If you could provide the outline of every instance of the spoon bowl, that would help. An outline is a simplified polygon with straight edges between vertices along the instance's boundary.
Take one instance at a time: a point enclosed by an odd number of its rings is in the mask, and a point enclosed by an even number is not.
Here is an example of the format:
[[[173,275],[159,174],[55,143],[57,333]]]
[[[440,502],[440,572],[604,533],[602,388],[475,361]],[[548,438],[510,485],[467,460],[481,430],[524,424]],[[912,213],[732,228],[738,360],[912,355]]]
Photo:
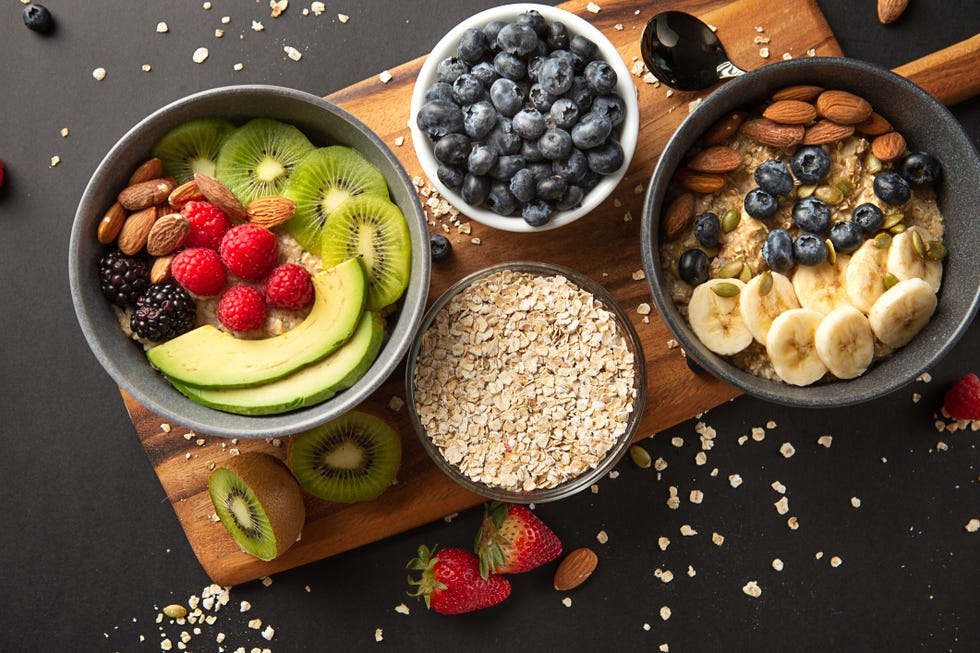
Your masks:
[[[745,73],[731,62],[720,41],[709,26],[693,15],[678,11],[666,11],[656,15],[647,22],[641,37],[641,53],[644,63],[662,83],[679,90],[692,91],[705,89],[722,80],[741,75]]]

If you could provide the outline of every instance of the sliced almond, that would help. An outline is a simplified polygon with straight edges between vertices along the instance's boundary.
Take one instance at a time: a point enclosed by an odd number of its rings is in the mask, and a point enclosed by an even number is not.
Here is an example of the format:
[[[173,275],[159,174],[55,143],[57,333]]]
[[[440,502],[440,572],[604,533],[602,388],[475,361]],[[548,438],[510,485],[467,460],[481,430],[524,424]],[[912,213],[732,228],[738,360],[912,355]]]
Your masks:
[[[875,137],[871,144],[872,153],[881,161],[891,161],[903,155],[906,149],[906,142],[903,136],[898,132],[893,131],[888,133]]]
[[[554,578],[554,588],[559,591],[568,591],[582,584],[594,571],[598,562],[597,556],[591,549],[584,547],[572,551],[563,559],[556,570]]]
[[[668,240],[672,240],[676,238],[689,226],[694,214],[694,196],[690,193],[683,193],[677,197],[669,204],[662,217],[662,224],[665,236]]]
[[[188,201],[199,201],[206,198],[199,188],[196,180],[193,179],[177,187],[171,192],[168,198],[168,203],[173,209],[180,210]]]
[[[736,111],[725,116],[709,129],[702,138],[704,145],[708,147],[725,143],[737,132],[746,117],[743,112]]]
[[[876,112],[872,112],[870,116],[865,120],[854,125],[857,132],[869,136],[878,136],[893,131],[893,127],[889,121]]]
[[[160,159],[154,157],[141,164],[133,173],[128,181],[127,186],[132,186],[132,185],[160,178],[163,176],[163,165]]]
[[[850,92],[838,90],[828,90],[820,94],[816,101],[816,106],[820,115],[839,124],[856,124],[868,119],[873,111],[872,106],[864,99]]]
[[[97,229],[97,237],[99,242],[103,244],[108,244],[114,241],[122,228],[127,216],[127,212],[118,201],[109,208],[100,222]]]
[[[157,284],[163,283],[171,277],[171,267],[174,255],[170,255],[160,256],[155,259],[151,267],[150,274],[150,283]]]
[[[146,245],[148,236],[156,220],[157,210],[155,206],[150,206],[127,216],[118,236],[117,245],[124,254],[132,256],[142,250]]]
[[[777,123],[791,125],[802,125],[811,122],[816,118],[817,110],[811,103],[798,100],[787,99],[777,101],[769,105],[763,112],[763,117],[767,118]]]
[[[118,201],[125,209],[132,211],[140,211],[146,208],[166,201],[174,186],[171,180],[158,178],[130,185],[119,194]]]
[[[900,17],[907,7],[909,0],[877,0],[877,13],[879,21],[883,24],[888,24],[893,22]]]
[[[717,192],[724,188],[726,181],[724,174],[700,172],[689,169],[682,169],[675,173],[674,180],[684,189],[699,193],[706,194]]]
[[[161,256],[169,254],[175,251],[185,242],[190,230],[189,220],[178,213],[170,213],[159,218],[154,222],[147,236],[146,248],[148,253],[153,256]]]
[[[201,191],[208,201],[227,214],[230,218],[240,221],[246,220],[247,216],[245,208],[232,191],[223,184],[215,179],[195,172],[194,177]]]
[[[740,167],[743,162],[741,154],[730,147],[719,145],[705,149],[699,152],[691,158],[687,165],[690,169],[701,172],[717,173],[730,172]]]
[[[758,118],[744,122],[741,126],[739,131],[757,143],[778,148],[788,148],[802,143],[805,129],[802,125],[782,125],[765,118]]]
[[[252,201],[245,210],[249,221],[265,228],[270,229],[286,222],[295,214],[296,208],[295,203],[285,197],[271,195],[258,198]]]
[[[839,141],[852,135],[856,129],[850,125],[841,125],[829,120],[823,119],[818,121],[806,129],[803,140],[803,145],[817,145],[831,143]]]
[[[806,102],[811,102],[817,98],[824,89],[822,87],[813,85],[793,85],[782,89],[773,94],[772,98],[774,101],[787,100],[794,100]]]

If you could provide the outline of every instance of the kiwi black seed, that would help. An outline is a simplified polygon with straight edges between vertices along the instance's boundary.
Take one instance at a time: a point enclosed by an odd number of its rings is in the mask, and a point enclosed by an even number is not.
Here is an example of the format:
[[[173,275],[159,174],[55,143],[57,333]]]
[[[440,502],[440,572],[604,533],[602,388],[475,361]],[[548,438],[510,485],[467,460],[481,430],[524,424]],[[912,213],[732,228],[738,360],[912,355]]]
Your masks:
[[[295,126],[265,118],[257,118],[250,121],[234,130],[226,139],[218,155],[214,176],[232,191],[245,206],[258,197],[269,195],[280,195],[292,171],[314,148],[308,138]]]
[[[351,503],[373,499],[386,490],[394,479],[401,463],[401,442],[398,433],[378,417],[361,411],[351,411],[325,424],[293,436],[289,445],[288,462],[294,476],[308,493],[328,501]]]
[[[283,196],[293,201],[296,206],[296,213],[284,226],[308,252],[319,249],[322,229],[330,215],[348,199],[364,194],[388,199],[389,195],[385,179],[378,169],[356,150],[343,146],[333,146],[315,149],[295,168],[283,190]]]
[[[247,452],[230,458],[211,472],[208,483],[209,494],[218,517],[234,540],[243,551],[266,561],[273,559],[288,549],[299,538],[305,519],[305,509],[302,490],[285,465],[275,457],[264,453]]]
[[[213,177],[220,148],[229,134],[235,130],[235,125],[226,120],[216,119],[196,119],[179,124],[160,139],[153,151],[153,156],[160,158],[163,165],[164,176],[173,176],[181,184],[191,180],[195,172]]]
[[[367,310],[381,310],[389,306],[399,299],[407,287],[411,271],[411,240],[406,221],[400,209],[388,200],[374,196],[360,195],[345,202],[332,214],[323,229],[320,251],[324,267],[334,266],[354,256],[360,257],[365,266],[368,278],[368,294],[366,305]]]

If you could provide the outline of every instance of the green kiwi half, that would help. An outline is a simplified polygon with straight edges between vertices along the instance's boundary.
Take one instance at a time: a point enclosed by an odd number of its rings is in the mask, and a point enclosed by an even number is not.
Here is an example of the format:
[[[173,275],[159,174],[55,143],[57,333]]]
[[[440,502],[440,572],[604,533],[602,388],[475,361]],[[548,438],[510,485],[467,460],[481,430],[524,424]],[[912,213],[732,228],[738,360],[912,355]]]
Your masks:
[[[160,139],[153,151],[153,155],[161,160],[165,176],[173,176],[181,184],[191,180],[196,172],[213,178],[219,152],[227,136],[235,130],[235,125],[224,119],[197,119],[182,123],[171,130]]]
[[[302,490],[285,465],[275,457],[264,453],[247,452],[230,458],[211,472],[208,483],[208,490],[217,515],[226,529],[242,550],[265,561],[272,560],[289,548],[299,538],[305,519],[305,509]]]
[[[217,158],[214,176],[232,191],[245,206],[258,197],[268,195],[280,195],[292,171],[314,147],[307,137],[294,126],[264,117],[249,121],[231,133],[222,146]]]
[[[411,271],[411,239],[406,221],[400,209],[387,199],[366,195],[361,195],[345,201],[331,216],[323,228],[320,251],[324,267],[336,265],[354,256],[360,257],[365,266],[368,278],[368,294],[366,305],[367,310],[381,310],[397,301],[407,288]]]
[[[329,216],[348,199],[361,195],[372,195],[386,199],[390,196],[385,179],[378,169],[356,150],[343,146],[333,146],[315,149],[295,168],[283,190],[283,196],[293,201],[296,206],[296,213],[284,226],[307,251],[315,251],[320,247],[321,232]]]
[[[325,424],[293,436],[289,445],[288,462],[294,476],[308,493],[328,501],[352,503],[373,499],[386,490],[394,479],[401,463],[401,442],[398,433],[382,420],[370,414],[359,411],[351,411]]]

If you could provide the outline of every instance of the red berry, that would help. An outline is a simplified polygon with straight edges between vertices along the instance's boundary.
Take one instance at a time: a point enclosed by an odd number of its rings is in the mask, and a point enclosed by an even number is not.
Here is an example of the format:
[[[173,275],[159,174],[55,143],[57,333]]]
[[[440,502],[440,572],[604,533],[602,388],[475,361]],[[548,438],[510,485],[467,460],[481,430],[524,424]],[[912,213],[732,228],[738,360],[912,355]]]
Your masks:
[[[189,247],[206,247],[217,250],[225,233],[231,228],[231,221],[225,213],[207,201],[189,201],[182,208],[180,212],[188,221],[190,225],[190,230],[185,245]]]
[[[485,505],[484,519],[477,537],[477,550],[480,560],[480,572],[484,578],[490,573],[519,573],[528,571],[557,558],[562,553],[562,543],[554,532],[526,506],[509,504],[493,500]]]
[[[190,292],[202,296],[217,296],[225,286],[226,278],[226,271],[216,250],[200,247],[181,250],[175,257],[170,268],[174,279]]]
[[[410,583],[418,588],[412,595],[423,598],[428,607],[442,614],[458,614],[488,607],[501,602],[511,594],[510,582],[502,576],[491,575],[487,578],[480,578],[478,558],[471,552],[457,548],[448,548],[437,553],[425,546],[420,546],[417,557],[409,562],[408,569],[422,571],[422,577],[417,580],[409,578]]]
[[[976,374],[970,373],[958,380],[946,393],[944,399],[944,408],[949,416],[958,420],[980,420],[980,379]]]
[[[274,266],[278,257],[278,243],[275,235],[269,230],[250,223],[246,223],[231,228],[222,238],[219,250],[222,260],[231,273],[243,279],[258,280],[264,277]]]
[[[224,293],[219,301],[217,309],[217,317],[221,324],[230,330],[238,332],[251,331],[262,327],[266,317],[266,308],[265,303],[260,292],[252,286],[237,285],[231,287]]]
[[[310,274],[304,267],[296,264],[286,263],[275,268],[263,282],[263,292],[266,302],[272,307],[295,311],[301,310],[311,304],[314,298],[314,289]]]

